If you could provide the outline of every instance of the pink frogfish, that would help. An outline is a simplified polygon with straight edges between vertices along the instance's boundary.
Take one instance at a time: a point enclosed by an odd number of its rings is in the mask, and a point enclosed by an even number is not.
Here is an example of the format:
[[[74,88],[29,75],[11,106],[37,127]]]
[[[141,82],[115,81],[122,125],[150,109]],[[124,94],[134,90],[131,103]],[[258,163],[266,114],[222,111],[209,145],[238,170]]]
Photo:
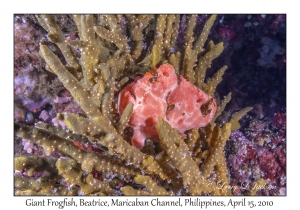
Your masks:
[[[161,117],[166,121],[184,137],[186,136],[184,132],[193,128],[206,126],[213,118],[217,108],[215,100],[210,96],[187,80],[182,75],[178,78],[172,65],[168,64],[163,64],[158,68],[147,73],[142,77],[138,77],[132,83],[128,85],[119,93],[118,100],[118,110],[120,114],[122,114],[127,105],[131,103],[133,104],[133,112],[128,124],[133,130],[133,135],[131,139],[132,145],[139,149],[143,148],[146,138],[159,142],[158,133],[155,126],[158,122],[158,118]]]

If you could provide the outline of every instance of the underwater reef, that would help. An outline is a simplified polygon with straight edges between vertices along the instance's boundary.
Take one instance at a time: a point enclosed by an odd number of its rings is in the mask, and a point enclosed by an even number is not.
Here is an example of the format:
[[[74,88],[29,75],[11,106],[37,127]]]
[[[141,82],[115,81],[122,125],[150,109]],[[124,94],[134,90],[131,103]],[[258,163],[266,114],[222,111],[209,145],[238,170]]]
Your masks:
[[[14,15],[15,36],[14,91],[14,149],[14,181],[15,195],[190,195],[285,195],[286,163],[285,60],[285,15],[243,15],[239,16],[231,15],[120,15]],[[248,45],[241,39],[244,35]],[[275,91],[273,85],[281,86]]]

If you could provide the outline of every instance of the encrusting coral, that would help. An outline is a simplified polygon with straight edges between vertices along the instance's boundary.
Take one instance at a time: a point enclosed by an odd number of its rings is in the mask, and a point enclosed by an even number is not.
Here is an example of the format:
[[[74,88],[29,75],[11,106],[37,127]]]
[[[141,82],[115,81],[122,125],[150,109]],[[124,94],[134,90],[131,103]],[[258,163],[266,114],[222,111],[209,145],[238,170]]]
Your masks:
[[[15,195],[22,195],[189,195],[231,195],[229,188],[219,188],[218,182],[228,186],[227,169],[224,152],[224,146],[232,131],[239,128],[238,120],[252,108],[245,108],[234,115],[230,121],[219,127],[214,121],[221,114],[231,97],[229,93],[216,109],[214,97],[215,89],[222,80],[222,76],[227,67],[223,67],[210,78],[206,80],[206,70],[211,67],[212,60],[219,56],[223,49],[223,43],[214,44],[212,40],[205,46],[208,35],[217,15],[212,15],[206,22],[200,35],[194,33],[197,15],[189,15],[185,27],[184,45],[181,50],[176,43],[179,31],[180,15],[70,15],[78,29],[77,39],[66,41],[64,34],[51,15],[36,15],[38,22],[48,33],[48,39],[59,47],[65,60],[61,61],[46,45],[40,44],[40,53],[46,64],[46,69],[56,75],[84,112],[76,114],[67,112],[59,113],[56,118],[65,125],[65,129],[42,123],[36,123],[34,127],[15,123],[15,135],[41,146],[46,157],[26,156],[15,157]],[[165,101],[164,107],[168,112],[169,116],[158,115],[152,126],[157,135],[143,135],[150,139],[159,138],[158,142],[146,141],[142,151],[128,143],[132,134],[127,126],[138,125],[130,122],[136,106],[131,99],[126,102],[119,94],[124,86],[134,81],[140,75],[151,75],[166,65],[172,67],[175,80],[174,89],[179,93],[173,96],[166,90],[164,98],[169,94],[169,108]],[[194,85],[197,90],[205,91],[205,99],[198,106],[198,116],[210,118],[204,123],[182,128],[171,121],[172,113],[184,111],[176,103],[182,99],[179,94],[184,83]],[[73,52],[80,49],[80,58]],[[178,85],[175,73],[181,76]],[[191,119],[185,117],[186,123],[190,123]],[[144,100],[143,106],[150,105]],[[189,106],[189,96],[185,102]],[[248,194],[256,194],[254,189]],[[151,37],[151,42],[147,41]]]

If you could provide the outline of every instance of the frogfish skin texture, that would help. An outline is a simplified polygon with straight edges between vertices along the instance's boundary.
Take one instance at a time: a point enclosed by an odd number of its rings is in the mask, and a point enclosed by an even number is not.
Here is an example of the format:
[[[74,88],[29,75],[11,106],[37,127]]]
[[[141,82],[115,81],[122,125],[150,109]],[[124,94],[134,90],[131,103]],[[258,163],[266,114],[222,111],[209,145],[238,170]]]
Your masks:
[[[188,81],[182,76],[178,78],[172,65],[168,64],[163,64],[158,68],[147,73],[142,77],[138,77],[132,83],[128,85],[119,93],[118,100],[118,110],[120,114],[122,114],[127,105],[131,103],[133,104],[133,112],[129,121],[129,125],[133,130],[132,145],[139,149],[143,147],[146,138],[159,142],[158,133],[155,126],[158,122],[158,117],[161,117],[165,120],[183,136],[185,131],[193,128],[206,126],[214,117],[217,107],[214,99]]]

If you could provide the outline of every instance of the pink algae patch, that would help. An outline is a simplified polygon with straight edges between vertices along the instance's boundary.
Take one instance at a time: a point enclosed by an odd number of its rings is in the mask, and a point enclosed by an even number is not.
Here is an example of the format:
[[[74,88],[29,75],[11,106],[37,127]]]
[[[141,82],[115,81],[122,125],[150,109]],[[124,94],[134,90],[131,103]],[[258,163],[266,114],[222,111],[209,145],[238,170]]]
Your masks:
[[[132,145],[140,149],[144,146],[144,142],[146,138],[150,138],[155,141],[159,141],[158,134],[155,126],[158,122],[158,116],[169,122],[172,127],[176,129],[182,134],[187,130],[198,127],[204,127],[211,121],[215,114],[217,106],[214,99],[188,81],[181,75],[179,80],[172,65],[168,64],[164,64],[154,71],[148,72],[142,77],[136,78],[134,82],[128,85],[119,93],[118,104],[119,113],[122,114],[127,105],[131,103],[134,105],[132,115],[129,122],[129,126],[133,129]]]

